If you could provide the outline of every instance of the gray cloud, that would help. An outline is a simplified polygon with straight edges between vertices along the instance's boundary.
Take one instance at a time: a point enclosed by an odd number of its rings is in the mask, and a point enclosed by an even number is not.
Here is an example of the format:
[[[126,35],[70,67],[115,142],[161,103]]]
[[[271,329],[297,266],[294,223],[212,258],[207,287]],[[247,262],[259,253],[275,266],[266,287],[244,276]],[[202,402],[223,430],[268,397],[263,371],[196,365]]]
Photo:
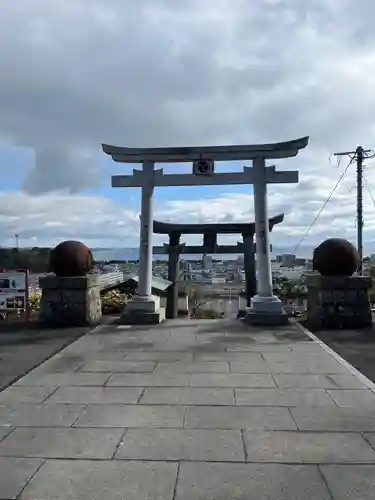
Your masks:
[[[71,150],[54,147],[36,151],[35,166],[29,171],[22,188],[27,192],[34,195],[50,191],[65,191],[69,193],[74,194],[90,187],[97,187],[100,183],[100,170],[94,165],[92,156],[86,157],[81,154],[76,154]]]
[[[38,195],[58,190],[74,195],[103,181],[101,142],[135,146],[186,145],[269,142],[310,135],[310,146],[296,159],[279,163],[282,168],[299,168],[301,184],[271,191],[270,203],[276,212],[284,211],[288,216],[278,231],[280,238],[297,240],[332,188],[341,170],[328,164],[328,154],[338,150],[355,148],[359,142],[371,148],[375,126],[375,77],[375,35],[372,28],[375,6],[372,0],[363,0],[360,8],[351,0],[189,0],[183,2],[168,0],[139,1],[135,0],[103,2],[98,0],[53,2],[47,0],[3,1],[0,22],[0,64],[3,72],[0,92],[0,144],[31,148],[36,151],[36,161],[22,186],[27,195]],[[215,218],[231,220],[249,217],[248,202],[234,198],[215,205],[211,200],[202,200],[187,211],[183,201],[175,200],[175,217],[186,215],[197,220]],[[332,225],[331,221],[346,215],[352,222],[352,198],[347,187],[328,207],[314,233],[318,239],[333,230],[355,235],[349,223]],[[56,224],[64,220],[64,232],[59,232],[58,225],[43,226],[44,233],[53,239],[69,232],[65,217],[54,207]],[[368,245],[375,238],[375,225],[370,208],[367,213]],[[94,228],[86,234],[83,225],[71,225],[96,241]],[[16,218],[10,212],[4,227],[14,227]],[[375,176],[370,169],[367,174],[370,186],[375,186]],[[112,221],[117,220],[112,205],[106,208]],[[30,209],[37,210],[35,202],[27,197]]]

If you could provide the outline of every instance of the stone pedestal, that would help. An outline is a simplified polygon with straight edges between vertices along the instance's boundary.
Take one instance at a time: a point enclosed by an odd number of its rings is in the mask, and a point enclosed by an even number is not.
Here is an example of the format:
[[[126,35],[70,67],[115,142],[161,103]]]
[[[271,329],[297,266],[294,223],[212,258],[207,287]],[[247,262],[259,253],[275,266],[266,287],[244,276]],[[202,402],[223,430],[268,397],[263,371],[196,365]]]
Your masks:
[[[59,277],[51,275],[40,278],[39,283],[42,290],[39,318],[42,323],[54,327],[69,327],[91,325],[95,325],[100,321],[102,314],[101,310],[100,287],[100,282],[98,276],[93,275],[89,275],[82,277]]]
[[[246,314],[244,320],[245,322],[253,325],[276,326],[281,326],[288,323],[288,316],[284,310],[282,302],[278,297],[273,295],[267,296],[262,296],[258,294],[251,299],[251,307],[246,309]]]
[[[165,309],[160,306],[160,298],[156,296],[152,295],[145,297],[135,295],[128,303],[122,313],[120,319],[120,324],[133,325],[160,324],[165,318]]]
[[[178,317],[184,317],[189,316],[189,303],[188,294],[181,291],[178,295]]]
[[[371,277],[357,276],[346,277],[336,276],[311,275],[307,277],[308,298],[307,303],[307,320],[308,326],[314,329],[350,329],[367,328],[372,326],[372,322],[371,307],[368,292],[372,285]]]

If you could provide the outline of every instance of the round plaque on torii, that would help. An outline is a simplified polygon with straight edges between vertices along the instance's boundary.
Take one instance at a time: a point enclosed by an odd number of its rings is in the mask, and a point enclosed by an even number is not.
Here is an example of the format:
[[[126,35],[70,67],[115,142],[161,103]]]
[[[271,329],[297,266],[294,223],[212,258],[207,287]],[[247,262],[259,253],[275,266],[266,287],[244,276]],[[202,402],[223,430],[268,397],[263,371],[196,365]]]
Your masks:
[[[198,175],[210,175],[214,173],[214,161],[209,159],[200,159],[193,162],[193,174]]]

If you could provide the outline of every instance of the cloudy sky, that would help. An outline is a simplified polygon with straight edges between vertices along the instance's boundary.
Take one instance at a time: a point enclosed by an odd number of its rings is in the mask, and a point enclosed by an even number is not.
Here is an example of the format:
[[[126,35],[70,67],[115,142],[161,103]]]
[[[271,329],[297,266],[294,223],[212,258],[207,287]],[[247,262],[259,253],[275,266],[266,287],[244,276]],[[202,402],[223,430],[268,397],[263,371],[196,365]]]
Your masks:
[[[0,163],[1,179],[0,204],[0,245],[13,245],[17,233],[22,246],[53,245],[64,239],[79,239],[94,247],[138,246],[140,194],[137,189],[111,189],[111,174],[130,172],[130,165],[116,164],[101,152],[101,142],[127,146],[149,146],[249,144],[282,141],[310,135],[310,144],[297,158],[276,162],[278,169],[300,170],[300,184],[269,187],[269,215],[285,212],[285,222],[273,231],[272,242],[279,251],[293,252],[345,168],[347,157],[338,165],[333,152],[355,149],[358,144],[375,149],[375,33],[373,29],[375,3],[371,0],[342,0],[21,0],[2,0],[0,8]],[[209,188],[157,188],[155,217],[171,221],[248,221],[254,216],[251,186]],[[353,165],[297,253],[306,254],[325,237],[336,236],[355,240],[355,169]],[[375,159],[366,161],[364,252],[375,252],[375,173]],[[220,171],[241,169],[243,163],[220,164]],[[166,171],[188,171],[189,165],[167,166]]]

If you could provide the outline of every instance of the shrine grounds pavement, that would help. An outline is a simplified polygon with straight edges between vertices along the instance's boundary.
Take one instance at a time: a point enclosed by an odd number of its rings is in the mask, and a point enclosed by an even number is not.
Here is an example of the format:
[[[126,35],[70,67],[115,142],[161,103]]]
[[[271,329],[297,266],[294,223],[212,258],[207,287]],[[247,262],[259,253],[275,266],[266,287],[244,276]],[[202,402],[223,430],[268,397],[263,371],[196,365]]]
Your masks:
[[[83,336],[0,393],[0,499],[55,500],[369,500],[375,499],[375,386],[318,339],[295,324],[270,330],[252,328],[234,320],[175,320],[153,327],[102,326]]]

